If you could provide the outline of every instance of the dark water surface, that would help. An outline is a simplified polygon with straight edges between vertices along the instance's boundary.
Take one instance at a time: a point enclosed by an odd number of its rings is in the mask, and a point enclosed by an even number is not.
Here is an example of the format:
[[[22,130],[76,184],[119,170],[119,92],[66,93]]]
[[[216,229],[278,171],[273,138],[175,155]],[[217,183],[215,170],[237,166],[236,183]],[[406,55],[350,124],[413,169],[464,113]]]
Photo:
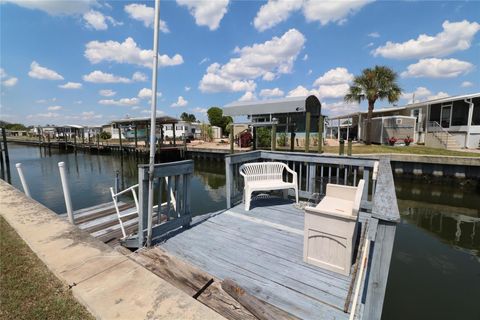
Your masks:
[[[431,183],[426,180],[413,180],[396,177],[395,181],[399,206],[402,220],[397,229],[382,319],[480,319],[480,190],[472,185],[455,182]],[[66,212],[57,163],[63,160],[66,164],[73,206],[77,209],[111,201],[108,188],[114,185],[115,171],[119,170],[121,183],[126,187],[137,183],[136,158],[103,155],[63,153],[53,149],[49,152],[37,147],[9,144],[11,164],[12,182],[16,187],[21,188],[15,166],[15,162],[21,162],[33,198],[58,213]],[[225,171],[223,162],[195,160],[195,174],[192,180],[192,210],[196,215],[225,208]]]

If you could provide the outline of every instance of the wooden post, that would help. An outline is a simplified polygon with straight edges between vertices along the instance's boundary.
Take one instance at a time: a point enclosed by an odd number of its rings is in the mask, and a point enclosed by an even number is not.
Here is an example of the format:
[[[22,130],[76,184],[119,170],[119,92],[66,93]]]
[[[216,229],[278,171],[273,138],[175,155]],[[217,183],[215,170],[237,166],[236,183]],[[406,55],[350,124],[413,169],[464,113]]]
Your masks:
[[[100,132],[96,135],[97,147],[97,151],[99,151],[99,146]]]
[[[344,142],[345,142],[342,138],[339,142],[339,155],[344,155]]]
[[[254,125],[252,128],[252,149],[255,150],[257,149],[257,139],[256,128]]]
[[[274,151],[276,150],[276,124],[272,124],[271,139],[271,150]]]
[[[349,138],[347,144],[347,155],[350,156],[352,155],[352,139]]]
[[[295,149],[295,136],[294,127],[292,123],[291,127],[290,138],[290,151],[292,151],[292,153]]]
[[[175,123],[172,124],[173,140],[173,146],[176,147],[176,127]]]
[[[122,135],[120,125],[118,125],[119,141],[120,150],[123,154],[122,138]]]
[[[321,114],[319,117],[318,128],[318,154],[323,153],[323,138],[324,122],[324,118]]]
[[[225,167],[226,181],[225,185],[226,193],[226,205],[227,209],[231,209],[231,201],[232,189],[233,183],[232,185],[233,180],[233,176],[231,163],[231,159],[228,155],[225,158]]]
[[[137,130],[137,125],[135,125],[134,130],[135,147],[135,150],[137,150],[138,145]]]
[[[76,144],[76,132],[75,130],[74,139],[74,151],[76,152],[77,147]]]
[[[230,154],[233,154],[234,152],[234,127],[231,123],[230,128],[229,138],[230,146]]]
[[[310,142],[310,138],[311,120],[311,114],[310,112],[306,112],[305,123],[305,152],[309,152]]]
[[[6,134],[6,130],[4,127],[2,131],[3,146],[3,150],[5,159],[5,163],[7,170],[8,173],[9,171],[9,155],[7,143]]]
[[[39,125],[38,130],[38,135],[39,145],[41,145],[41,129]]]
[[[83,127],[82,130],[82,145],[85,145],[85,131]]]
[[[65,145],[65,150],[68,150],[68,143],[66,129],[64,126],[63,130]]]

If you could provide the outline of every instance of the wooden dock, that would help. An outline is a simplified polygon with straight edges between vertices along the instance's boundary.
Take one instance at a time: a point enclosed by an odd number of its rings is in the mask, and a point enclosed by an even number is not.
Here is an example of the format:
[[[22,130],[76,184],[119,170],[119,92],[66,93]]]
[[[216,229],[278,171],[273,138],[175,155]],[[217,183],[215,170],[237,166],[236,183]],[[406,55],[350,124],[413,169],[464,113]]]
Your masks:
[[[173,194],[176,204],[174,212],[169,208],[154,211],[153,221],[149,222],[147,197],[149,178],[148,165],[140,165],[138,186],[139,202],[139,216],[132,216],[127,223],[128,236],[121,241],[124,246],[137,251],[129,256],[156,274],[183,290],[229,319],[253,319],[249,313],[231,301],[219,287],[219,283],[236,283],[241,287],[240,291],[251,296],[256,305],[269,310],[278,315],[268,319],[381,319],[382,310],[396,228],[399,216],[392,172],[388,159],[379,160],[347,157],[319,156],[274,152],[257,151],[226,156],[226,210],[196,217],[191,211],[190,198],[191,189],[190,184],[194,169],[192,160],[155,165],[153,175],[156,187],[154,193],[160,195],[157,203],[170,203]],[[320,200],[327,182],[354,186],[361,177],[366,181],[359,218],[359,245],[354,249],[356,258],[348,277],[303,262],[304,211],[290,201],[272,196],[262,196],[253,201],[251,210],[246,213],[241,202],[243,182],[238,173],[239,166],[250,161],[282,161],[297,172],[300,197]],[[79,227],[106,243],[115,244],[120,241],[121,231],[112,203],[77,211],[74,215]],[[133,210],[127,203],[121,203],[121,211]]]
[[[216,214],[191,228],[172,237],[159,245],[161,249],[209,273],[220,280],[231,278],[252,295],[286,312],[294,317],[302,319],[349,319],[349,312],[344,312],[345,304],[350,311],[349,291],[354,284],[355,279],[313,266],[303,262],[303,235],[304,213],[291,202],[276,198],[264,198],[253,202],[255,206],[247,213],[241,204],[223,212]],[[361,215],[362,227],[368,215]],[[148,249],[143,254],[148,255]]]

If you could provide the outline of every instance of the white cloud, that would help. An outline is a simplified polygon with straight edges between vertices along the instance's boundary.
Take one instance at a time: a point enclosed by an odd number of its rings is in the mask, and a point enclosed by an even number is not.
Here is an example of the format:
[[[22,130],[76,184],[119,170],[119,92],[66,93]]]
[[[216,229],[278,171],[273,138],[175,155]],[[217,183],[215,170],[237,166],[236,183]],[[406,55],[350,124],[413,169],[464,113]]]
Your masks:
[[[305,54],[302,60],[305,61],[309,60],[308,59],[308,54]]]
[[[185,85],[184,90],[188,92],[189,91],[191,90],[191,87],[187,86],[186,87]]]
[[[210,61],[210,59],[206,57],[202,59],[199,63],[199,65],[201,65],[209,61]]]
[[[145,81],[146,77],[144,74],[138,73],[137,72],[133,74],[132,79],[114,75],[109,73],[105,73],[101,71],[97,70],[96,70],[88,74],[83,76],[83,80],[87,82],[98,83],[130,83],[136,81]]]
[[[415,102],[419,102],[438,99],[441,98],[447,97],[450,95],[449,94],[441,91],[435,94],[432,94],[430,90],[425,87],[417,87],[415,91],[411,92],[405,92],[403,93],[401,98],[407,100],[409,104]]]
[[[86,49],[84,55],[93,65],[104,61],[111,62],[133,64],[151,68],[153,63],[153,50],[144,50],[137,46],[137,44],[130,36],[122,43],[110,40],[105,42],[95,41],[91,41],[86,44]],[[159,67],[174,66],[184,63],[182,55],[176,54],[172,57],[165,55],[159,55],[158,62]]]
[[[137,98],[135,97],[133,98],[122,98],[118,100],[109,99],[99,100],[98,103],[103,105],[107,105],[126,106],[132,106],[136,105],[141,101]]]
[[[472,82],[468,81],[464,81],[463,83],[462,81],[461,87],[465,88],[470,87],[472,87],[474,84]]]
[[[7,79],[2,81],[2,84],[6,87],[12,87],[16,85],[18,81],[18,78],[14,77],[11,77]]]
[[[267,72],[263,75],[262,79],[265,81],[273,81],[275,78],[276,77],[274,73],[270,72]]]
[[[110,89],[104,89],[99,91],[99,94],[106,97],[110,97],[116,95],[116,92]]]
[[[341,24],[345,23],[348,16],[354,14],[372,0],[344,1],[329,1],[307,0],[300,1],[282,0],[269,0],[266,4],[261,7],[254,20],[254,25],[257,30],[263,31],[272,27],[288,19],[290,15],[294,12],[302,9],[303,14],[308,22],[317,21],[322,25],[330,23],[336,23]]]
[[[253,101],[257,100],[257,99],[256,95],[252,92],[251,91],[247,91],[243,96],[238,99],[238,101],[246,102],[249,101]]]
[[[206,73],[200,82],[199,89],[203,92],[242,91],[254,91],[256,86],[252,80],[262,76],[266,80],[272,80],[282,74],[286,74],[291,72],[295,61],[305,42],[305,36],[295,29],[291,29],[280,37],[275,37],[263,43],[246,46],[242,48],[235,48],[234,52],[239,56],[231,59],[224,65],[214,63],[209,66]]]
[[[329,23],[336,23],[341,24],[345,23],[347,17],[356,13],[364,6],[372,2],[372,0],[344,1],[328,1],[306,0],[303,7],[303,12],[307,21],[309,22],[316,21],[320,22],[321,25],[325,25]]]
[[[386,58],[401,59],[405,59],[429,57],[442,57],[458,51],[466,50],[470,47],[475,35],[480,29],[480,24],[476,22],[471,23],[466,20],[459,22],[450,22],[447,20],[442,25],[443,31],[434,36],[423,34],[419,35],[417,39],[411,39],[402,43],[394,43],[389,41],[384,45],[372,51],[374,56],[381,56]]]
[[[9,77],[8,76],[8,75],[3,68],[0,68],[0,79],[5,79],[5,80],[2,80],[2,82],[3,86],[8,87],[12,87],[16,85],[18,81],[18,78],[14,77]],[[8,78],[7,77],[9,78],[7,79],[4,78]]]
[[[193,109],[191,109],[191,110],[196,113],[203,114],[203,115],[207,114],[208,109],[206,108],[197,107]]]
[[[273,88],[275,89],[262,89],[259,94],[262,97],[280,97],[284,95],[284,92],[278,88]]]
[[[82,14],[89,10],[91,6],[94,6],[98,4],[96,0],[87,0],[65,1],[38,0],[5,0],[3,1],[14,3],[20,6],[30,9],[34,9],[43,11],[51,15],[69,15]]]
[[[152,96],[152,90],[147,88],[142,88],[138,93],[137,97],[138,96],[141,99],[150,99]],[[157,92],[157,97],[161,97],[162,95],[162,93],[161,92]]]
[[[261,6],[254,20],[254,25],[257,30],[262,31],[266,30],[288,19],[288,18],[293,11],[300,10],[303,4],[303,1],[275,0],[269,0],[267,3]]]
[[[78,89],[82,88],[82,84],[81,83],[71,82],[67,82],[66,84],[60,85],[57,87],[64,89]]]
[[[52,101],[50,102],[54,102],[58,99],[54,97],[55,98],[47,99],[41,99],[34,101],[37,103],[41,104],[46,103]]]
[[[311,75],[313,72],[312,68],[311,70],[310,68],[307,73],[307,75]]]
[[[323,99],[326,98],[338,98],[343,97],[348,93],[349,89],[349,84],[343,83],[344,84],[328,85],[320,85],[317,92],[318,92],[318,96]]]
[[[377,32],[371,32],[373,33],[369,33],[368,36],[374,38],[379,38],[380,36],[381,35]]]
[[[87,28],[91,28],[97,30],[104,30],[108,29],[108,25],[107,25],[105,17],[101,12],[93,10],[91,10],[85,13],[84,12],[83,19],[85,20]]]
[[[144,73],[138,72],[134,72],[134,74],[132,76],[132,81],[140,82],[144,82],[148,80],[148,78]]]
[[[30,70],[28,74],[30,77],[38,79],[55,80],[64,80],[63,76],[52,70],[41,66],[35,61],[33,61],[30,66]]]
[[[56,105],[54,106],[50,106],[46,109],[49,111],[55,111],[62,110],[63,108],[62,106]]]
[[[294,89],[288,92],[287,97],[291,97],[304,96],[314,95],[318,96],[318,92],[315,90],[309,90],[304,87],[300,85]]]
[[[179,96],[177,100],[177,102],[171,104],[171,107],[182,107],[187,105],[188,103],[187,99],[186,101],[182,96]]]
[[[142,99],[146,99],[151,98],[152,94],[152,90],[147,88],[143,88],[139,91],[138,96],[138,97]]]
[[[147,6],[144,4],[138,4],[134,3],[134,4],[125,5],[124,10],[132,19],[140,21],[147,27],[154,27],[154,8]],[[164,33],[169,33],[170,31],[168,27],[166,22],[160,19],[160,30]]]
[[[337,67],[337,68],[329,70],[320,77],[316,79],[313,85],[315,86],[324,85],[332,85],[348,83],[352,81],[354,77],[353,74],[349,73],[347,69],[342,67]]]
[[[427,99],[428,100],[432,100],[439,99],[447,97],[449,97],[449,94],[445,92],[440,91],[440,92],[437,93],[437,94],[429,96]]]
[[[60,114],[53,112],[50,112],[46,113],[40,113],[27,115],[28,120],[29,119],[34,118],[57,118],[61,115]]]
[[[82,120],[88,120],[99,119],[103,117],[103,115],[99,114],[97,114],[93,111],[91,111],[81,112],[80,116]]]
[[[325,113],[331,116],[346,114],[355,112],[360,111],[360,105],[356,103],[347,103],[343,101],[336,101],[338,102],[328,103],[322,103],[322,113],[326,112]]]
[[[428,59],[422,59],[418,62],[407,67],[407,70],[401,73],[401,77],[416,77],[447,78],[456,77],[460,75],[465,74],[474,69],[474,65],[468,62],[462,61],[455,59],[445,59],[432,58]]]
[[[177,4],[181,6],[186,6],[191,14],[195,19],[197,25],[202,26],[207,26],[211,30],[216,30],[219,26],[220,22],[227,11],[227,7],[229,3],[229,0],[218,0],[214,1],[208,0],[198,0],[194,1],[188,0],[177,0]]]

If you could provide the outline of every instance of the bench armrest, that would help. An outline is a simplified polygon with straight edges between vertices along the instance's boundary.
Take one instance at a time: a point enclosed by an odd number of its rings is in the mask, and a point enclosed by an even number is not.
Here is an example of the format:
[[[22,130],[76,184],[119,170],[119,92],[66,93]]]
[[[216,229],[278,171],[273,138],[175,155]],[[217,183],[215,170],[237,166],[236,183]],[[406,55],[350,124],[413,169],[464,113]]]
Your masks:
[[[290,173],[291,173],[293,177],[292,180],[293,178],[292,182],[294,183],[297,183],[297,173],[293,170],[291,169],[287,166],[285,166],[285,170]]]
[[[352,201],[352,203],[355,199],[355,195],[357,191],[357,187],[348,186],[333,184],[327,184],[326,192],[326,196],[337,198],[345,200]]]

